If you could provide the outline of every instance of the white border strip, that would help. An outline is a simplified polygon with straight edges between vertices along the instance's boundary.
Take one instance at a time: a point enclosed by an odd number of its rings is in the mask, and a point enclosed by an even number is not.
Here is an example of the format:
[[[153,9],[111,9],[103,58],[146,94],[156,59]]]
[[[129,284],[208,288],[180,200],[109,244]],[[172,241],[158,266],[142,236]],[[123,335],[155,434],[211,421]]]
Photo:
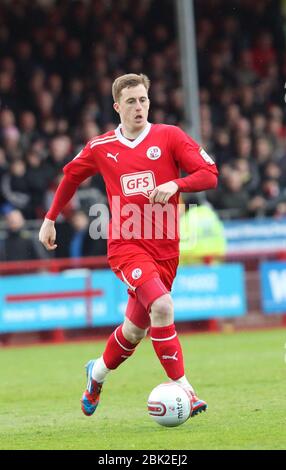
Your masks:
[[[103,137],[99,137],[93,138],[90,142],[90,144],[92,144],[98,141],[108,140],[114,138],[115,136],[115,131],[114,134],[107,136]]]
[[[109,143],[119,140],[117,139],[119,138],[115,137],[113,138],[108,140],[98,141],[97,141],[90,145],[90,148],[92,148],[98,145]]]
[[[154,341],[160,342],[165,341],[171,340],[172,339],[176,337],[177,335],[177,333],[176,333],[170,337],[164,338],[159,339],[151,337],[151,340]]]
[[[123,271],[118,268],[122,275],[124,281],[131,289],[135,291],[136,289],[137,288],[133,286],[129,283],[124,274]]]
[[[134,350],[134,348],[130,349],[127,348],[122,345],[118,339],[117,335],[117,331],[119,327],[117,328],[116,329],[114,333],[115,338],[120,347],[126,351],[130,352]]]
[[[127,146],[128,147],[133,149],[143,141],[148,134],[151,128],[151,123],[149,122],[148,121],[144,129],[138,136],[135,140],[131,141],[124,137],[121,131],[122,125],[121,123],[115,130],[115,134],[120,142]]]

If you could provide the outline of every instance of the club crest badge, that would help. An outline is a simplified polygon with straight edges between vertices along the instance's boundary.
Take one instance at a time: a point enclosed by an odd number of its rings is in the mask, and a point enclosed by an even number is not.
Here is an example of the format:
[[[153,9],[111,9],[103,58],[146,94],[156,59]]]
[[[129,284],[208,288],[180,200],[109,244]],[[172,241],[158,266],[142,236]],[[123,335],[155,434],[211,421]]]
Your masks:
[[[132,278],[135,280],[140,278],[142,274],[142,270],[139,268],[137,268],[133,270],[132,273]]]
[[[160,158],[161,154],[161,150],[160,148],[156,146],[151,146],[153,147],[149,147],[147,151],[147,157],[152,160],[156,160]]]

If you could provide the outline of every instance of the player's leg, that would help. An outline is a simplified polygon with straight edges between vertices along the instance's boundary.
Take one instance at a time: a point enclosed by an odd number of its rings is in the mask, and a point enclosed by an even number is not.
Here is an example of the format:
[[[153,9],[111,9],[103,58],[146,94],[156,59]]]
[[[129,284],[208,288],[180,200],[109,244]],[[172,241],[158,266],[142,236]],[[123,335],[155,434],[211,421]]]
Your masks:
[[[108,340],[104,351],[101,357],[97,359],[89,361],[86,367],[87,373],[87,387],[81,399],[82,407],[82,411],[88,416],[92,415],[98,406],[102,385],[109,372],[117,368],[128,358],[133,354],[140,341],[146,336],[149,325],[150,319],[142,305],[138,301],[135,295],[130,292],[126,313],[125,320],[110,336]]]
[[[165,294],[154,301],[151,306],[151,325],[150,334],[153,346],[156,353],[169,378],[185,387],[190,392],[192,403],[192,417],[208,408],[205,401],[199,399],[196,395],[193,388],[190,384],[185,376],[183,354],[181,346],[176,330],[174,322],[174,312],[172,299],[169,294]]]
[[[99,359],[89,361],[86,367],[87,377],[87,387],[81,399],[82,411],[89,416],[93,414],[98,404],[103,382],[110,371],[115,369],[134,353],[137,345],[145,335],[150,324],[150,318],[144,306],[139,302],[135,293],[137,286],[155,269],[155,275],[159,276],[153,263],[148,254],[143,251],[139,254],[133,253],[130,256],[130,251],[125,248],[124,252],[117,253],[119,255],[109,259],[111,268],[118,278],[128,285],[129,298],[124,323],[117,328],[111,335],[108,340],[104,351],[102,355]],[[137,273],[136,277],[133,272]]]
[[[155,278],[145,283],[137,289],[137,296],[147,310],[150,311],[151,322],[150,335],[154,349],[167,375],[170,379],[179,383],[191,392],[193,409],[192,416],[207,409],[207,403],[197,398],[193,388],[185,376],[183,354],[181,346],[176,330],[174,322],[174,308],[172,299],[166,288],[166,285],[171,291],[170,275],[165,279],[163,268],[161,271],[161,276],[165,281],[164,285],[161,279]],[[172,262],[168,267],[168,271],[172,270]],[[176,271],[176,263],[174,263],[174,275]]]
[[[107,342],[102,358],[103,361],[108,370],[114,370],[122,363],[132,355],[140,341],[147,335],[147,329],[140,328],[135,325],[126,317],[123,323],[112,333]],[[99,368],[95,366],[93,374],[94,378],[99,380],[102,376]]]
[[[150,335],[154,349],[168,377],[175,381],[184,378],[184,362],[182,349],[176,331],[174,321],[174,309],[171,295],[167,292],[165,287],[160,279],[153,279],[144,284],[137,289],[137,293],[138,299],[144,302],[145,306],[150,312],[151,324]]]

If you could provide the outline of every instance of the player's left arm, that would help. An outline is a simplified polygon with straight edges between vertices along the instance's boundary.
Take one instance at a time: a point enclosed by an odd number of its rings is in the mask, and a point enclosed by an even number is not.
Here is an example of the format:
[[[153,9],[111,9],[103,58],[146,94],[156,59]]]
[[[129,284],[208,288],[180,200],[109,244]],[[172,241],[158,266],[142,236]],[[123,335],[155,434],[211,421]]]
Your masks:
[[[218,171],[214,161],[201,146],[188,135],[178,127],[170,126],[169,129],[169,143],[170,149],[179,168],[183,170],[187,173],[187,176],[173,180],[178,185],[179,192],[198,192],[213,189],[217,186],[218,175]]]
[[[169,148],[179,168],[183,169],[188,175],[182,178],[178,178],[158,186],[153,190],[149,197],[151,203],[159,202],[164,204],[168,202],[171,197],[178,192],[199,192],[217,187],[218,171],[214,161],[195,141],[179,128],[174,126],[169,126]]]
[[[168,182],[160,185],[155,188],[150,195],[149,198],[150,203],[161,203],[166,204],[173,195],[177,192],[179,188],[178,184],[174,181],[170,181]]]

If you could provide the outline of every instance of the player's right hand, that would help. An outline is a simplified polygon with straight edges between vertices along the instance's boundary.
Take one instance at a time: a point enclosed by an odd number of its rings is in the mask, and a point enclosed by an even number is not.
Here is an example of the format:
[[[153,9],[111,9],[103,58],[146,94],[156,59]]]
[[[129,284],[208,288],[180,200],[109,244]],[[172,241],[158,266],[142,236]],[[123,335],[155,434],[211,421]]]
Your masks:
[[[45,219],[41,227],[39,234],[39,241],[43,244],[45,248],[49,251],[55,250],[57,247],[56,243],[55,245],[56,235],[55,224],[52,220],[45,218]]]

